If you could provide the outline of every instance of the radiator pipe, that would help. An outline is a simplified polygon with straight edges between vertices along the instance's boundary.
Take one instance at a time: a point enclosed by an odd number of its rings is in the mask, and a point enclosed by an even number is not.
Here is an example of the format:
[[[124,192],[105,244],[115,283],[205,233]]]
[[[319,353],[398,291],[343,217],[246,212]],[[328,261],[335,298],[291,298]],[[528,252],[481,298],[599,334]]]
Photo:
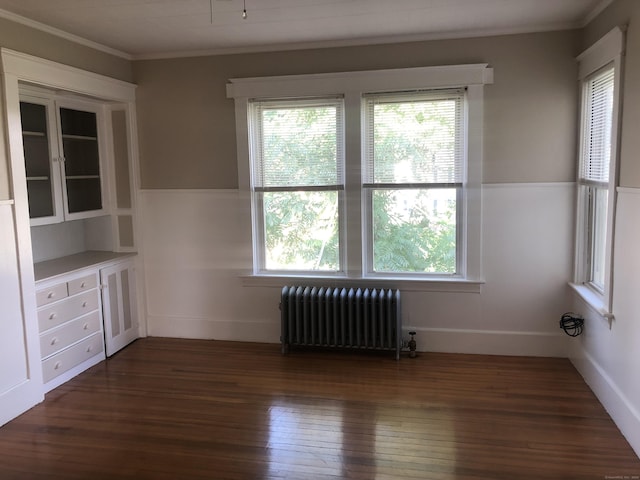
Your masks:
[[[410,331],[409,334],[411,337],[408,343],[409,353],[409,357],[411,358],[415,358],[416,356],[416,351],[417,345],[416,341],[414,337],[417,333],[414,331]]]

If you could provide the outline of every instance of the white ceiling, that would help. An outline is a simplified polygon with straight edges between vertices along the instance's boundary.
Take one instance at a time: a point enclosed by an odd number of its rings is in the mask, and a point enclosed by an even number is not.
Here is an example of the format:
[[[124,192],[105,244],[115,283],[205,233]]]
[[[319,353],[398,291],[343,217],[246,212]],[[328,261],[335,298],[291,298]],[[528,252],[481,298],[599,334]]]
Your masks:
[[[613,0],[54,0],[0,0],[0,15],[69,38],[87,40],[90,45],[108,47],[104,50],[130,58],[147,58],[176,56],[198,53],[226,53],[412,40],[529,32],[580,27]],[[246,1],[247,19],[242,19],[243,1]]]

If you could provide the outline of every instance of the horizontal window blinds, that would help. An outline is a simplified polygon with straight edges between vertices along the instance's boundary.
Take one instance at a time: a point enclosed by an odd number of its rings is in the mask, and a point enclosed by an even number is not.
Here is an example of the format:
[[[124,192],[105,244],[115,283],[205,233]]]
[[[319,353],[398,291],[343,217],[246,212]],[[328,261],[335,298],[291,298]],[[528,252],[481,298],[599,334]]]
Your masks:
[[[464,180],[465,153],[464,136],[464,88],[455,90],[365,95],[365,121],[366,125],[364,179],[365,186],[378,187],[387,185],[422,186],[460,186]]]
[[[579,173],[579,179],[584,183],[590,183],[606,185],[609,180],[609,173],[611,152],[613,112],[614,74],[614,68],[610,67],[588,78],[585,83],[584,132],[582,151]]]
[[[252,103],[254,117],[253,186],[256,191],[276,191],[340,189],[343,185],[344,157],[343,136],[344,126],[343,100],[339,98],[311,99],[256,101]]]

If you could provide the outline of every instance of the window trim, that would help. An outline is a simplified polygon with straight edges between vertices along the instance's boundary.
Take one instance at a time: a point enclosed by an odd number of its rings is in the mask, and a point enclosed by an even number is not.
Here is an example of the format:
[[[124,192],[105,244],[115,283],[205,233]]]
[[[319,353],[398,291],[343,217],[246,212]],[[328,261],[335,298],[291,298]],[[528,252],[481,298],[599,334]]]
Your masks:
[[[340,245],[345,244],[345,225],[343,220],[345,216],[344,179],[345,160],[343,135],[337,134],[337,175],[336,184],[316,186],[280,186],[274,187],[256,186],[257,180],[257,173],[253,164],[249,161],[249,167],[251,174],[252,215],[253,215],[252,232],[254,253],[253,262],[254,273],[258,275],[280,275],[284,276],[306,274],[307,270],[266,269],[266,247],[264,204],[264,194],[270,192],[298,192],[333,191],[337,193],[338,209],[338,240]],[[248,103],[248,119],[249,125],[254,127],[260,125],[259,113],[261,108],[268,104],[280,107],[293,106],[300,107],[304,102],[308,102],[307,106],[317,106],[332,103],[336,106],[338,117],[337,128],[344,127],[344,99],[340,96],[330,95],[316,97],[273,99],[250,99]],[[339,253],[339,263],[341,267],[337,271],[325,270],[318,270],[315,275],[343,276],[344,272],[345,255],[343,247]],[[256,135],[250,135],[248,139],[251,143],[250,150],[255,155],[259,148],[259,142]]]
[[[376,182],[365,166],[366,179],[362,184],[363,230],[367,233],[365,249],[363,253],[363,275],[371,278],[392,276],[402,278],[443,279],[464,277],[461,273],[464,269],[463,258],[464,240],[466,233],[464,192],[466,187],[467,163],[467,144],[463,141],[455,145],[461,149],[460,156],[459,173],[452,183],[386,183]],[[449,273],[442,272],[434,273],[400,272],[394,273],[374,270],[374,256],[373,193],[379,189],[422,189],[426,190],[439,188],[455,189],[456,205],[456,249],[455,272]],[[365,149],[363,159],[372,169],[374,159],[369,156],[375,140],[373,119],[370,102],[382,98],[386,102],[397,102],[408,99],[415,101],[418,97],[428,101],[438,100],[438,97],[447,98],[456,97],[460,102],[460,116],[457,130],[462,140],[466,139],[468,122],[466,116],[467,93],[465,88],[434,89],[409,92],[388,92],[363,95],[362,102],[362,143]]]
[[[239,189],[242,197],[251,202],[250,132],[249,101],[253,99],[342,95],[345,103],[345,153],[347,164],[345,175],[346,225],[344,250],[347,258],[343,275],[272,275],[257,271],[255,261],[249,276],[271,278],[296,278],[313,279],[317,278],[356,279],[374,282],[384,280],[403,282],[430,282],[449,289],[452,284],[461,284],[461,291],[467,291],[469,286],[482,284],[481,258],[483,118],[483,85],[493,83],[493,69],[486,64],[462,65],[335,73],[230,79],[227,85],[227,96],[235,100],[235,110]],[[394,91],[424,90],[438,88],[467,88],[466,112],[467,126],[465,149],[467,153],[467,176],[463,196],[463,221],[466,226],[461,245],[461,270],[455,278],[431,277],[424,276],[409,278],[399,275],[369,277],[365,269],[362,235],[363,216],[362,199],[363,194],[361,168],[363,130],[361,109],[363,94]],[[252,241],[254,260],[259,252],[256,242]],[[252,208],[252,222],[255,222],[255,213]],[[358,162],[348,162],[356,157]]]
[[[578,158],[576,199],[576,215],[574,277],[571,286],[589,306],[605,318],[613,319],[613,270],[615,213],[619,175],[619,153],[621,129],[623,65],[625,38],[625,31],[621,27],[616,27],[577,57],[579,69],[578,77],[581,102]],[[605,276],[603,292],[590,284],[590,265],[588,265],[590,242],[589,237],[588,188],[579,178],[583,152],[583,140],[585,132],[586,95],[585,86],[590,77],[609,65],[614,67],[614,83],[611,151],[609,169],[607,217],[605,252]]]

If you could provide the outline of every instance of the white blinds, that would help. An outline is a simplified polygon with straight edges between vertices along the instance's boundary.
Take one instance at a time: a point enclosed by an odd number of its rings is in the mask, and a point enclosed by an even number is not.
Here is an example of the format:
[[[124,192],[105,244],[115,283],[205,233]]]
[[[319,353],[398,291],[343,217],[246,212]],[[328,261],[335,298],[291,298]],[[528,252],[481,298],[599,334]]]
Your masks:
[[[464,89],[455,90],[385,94],[374,94],[365,96],[365,186],[399,185],[416,186],[461,185],[464,180],[465,154],[464,121]]]
[[[614,68],[612,67],[597,73],[586,80],[585,87],[584,133],[579,174],[579,179],[584,182],[602,184],[607,184],[609,180],[609,172],[611,151],[613,111]]]
[[[343,147],[343,100],[339,98],[321,99],[257,101],[253,102],[254,121],[253,178],[254,189],[258,191],[335,189],[341,187],[343,183],[344,158]]]

